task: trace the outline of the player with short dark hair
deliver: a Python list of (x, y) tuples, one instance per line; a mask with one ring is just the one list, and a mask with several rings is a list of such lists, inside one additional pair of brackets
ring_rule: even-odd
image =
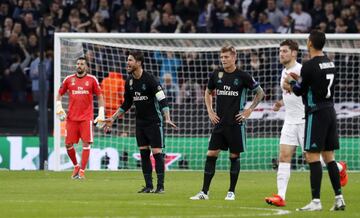
[(315, 211), (322, 210), (322, 206), (320, 200), (320, 191), (322, 176), (322, 167), (320, 161), (320, 155), (322, 156), (327, 166), (328, 172), (335, 195), (335, 202), (333, 206), (330, 210), (345, 210), (345, 204), (341, 189), (339, 171), (334, 156), (334, 150), (339, 149), (339, 139), (337, 127), (336, 113), (333, 102), (334, 86), (337, 77), (337, 73), (334, 64), (322, 51), (326, 41), (325, 33), (315, 30), (310, 33), (307, 42), (307, 46), (311, 59), (303, 64), (301, 71), (301, 81), (293, 75), (289, 75), (285, 78), (284, 87), (285, 89), (294, 93), (298, 96), (302, 96), (303, 102), (305, 106), (305, 120), (306, 118), (305, 143), (306, 158), (310, 168), (310, 177), (312, 196), (312, 201), (307, 205), (296, 210), (301, 211)]
[[(235, 200), (235, 189), (240, 169), (240, 153), (246, 149), (245, 122), (259, 103), (264, 98), (264, 92), (258, 83), (247, 73), (236, 67), (236, 49), (232, 46), (225, 46), (221, 48), (220, 56), (222, 67), (215, 70), (211, 75), (209, 79), (207, 88), (205, 92), (205, 102), (210, 120), (215, 126), (211, 135), (205, 164), (203, 186), (201, 191), (189, 199), (194, 200), (205, 200), (209, 199), (208, 193), (211, 181), (215, 173), (216, 161), (220, 150), (229, 150), (230, 166), (230, 185), (225, 200)], [(250, 107), (245, 109), (248, 90), (255, 91), (256, 94)], [(212, 108), (213, 94), (217, 94), (216, 103), (216, 112)]]
[[(293, 155), (296, 151), (296, 146), (300, 146), (303, 152), (305, 124), (305, 119), (304, 106), (302, 102), (302, 98), (291, 93), (282, 88), (282, 99), (277, 101), (274, 105), (273, 110), (278, 112), (283, 105), (285, 108), (285, 117), (283, 126), (281, 131), (280, 142), (279, 163), (277, 173), (277, 185), (278, 193), (273, 195), (272, 197), (266, 197), (265, 200), (268, 204), (281, 207), (286, 205), (285, 197), (289, 180), (291, 171), (291, 160)], [(302, 65), (296, 61), (298, 52), (298, 43), (292, 40), (286, 40), (280, 43), (279, 55), (280, 63), (284, 65), (281, 76), (280, 84), (282, 84), (288, 74), (297, 74), (299, 77)], [(337, 165), (341, 175), (346, 175), (346, 164), (340, 161)], [(347, 177), (342, 177), (341, 182), (342, 186), (346, 185)]]
[[(104, 101), (100, 86), (96, 77), (87, 73), (88, 71), (88, 66), (84, 57), (79, 57), (76, 62), (77, 73), (67, 76), (63, 81), (56, 98), (56, 114), (62, 122), (66, 119), (66, 137), (65, 142), (68, 155), (74, 165), (74, 169), (72, 175), (73, 180), (77, 178), (81, 179), (85, 179), (85, 171), (90, 153), (90, 145), (93, 141), (93, 94), (97, 95), (99, 107), (98, 117), (94, 121), (99, 128), (106, 124), (104, 122), (105, 117), (104, 106)], [(83, 145), (81, 165), (78, 164), (76, 157), (76, 152), (73, 145), (78, 143), (80, 138), (82, 139)], [(69, 100), (68, 114), (67, 116), (61, 102), (62, 96), (68, 92)]]
[[(136, 138), (138, 146), (140, 150), (142, 169), (145, 181), (145, 187), (140, 190), (139, 193), (164, 193), (164, 178), (165, 174), (164, 169), (164, 155), (161, 150), (164, 146), (164, 138), (163, 121), (176, 129), (176, 125), (171, 121), (168, 104), (163, 90), (157, 78), (151, 74), (144, 71), (142, 67), (144, 60), (143, 54), (139, 51), (131, 51), (128, 56), (126, 69), (130, 75), (126, 81), (125, 86), (125, 101), (107, 122), (107, 130), (111, 127), (114, 121), (123, 114), (130, 109), (134, 103), (136, 110)], [(155, 160), (155, 170), (157, 174), (157, 186), (156, 190), (153, 190), (152, 174), (152, 166), (150, 158), (151, 151)], [(165, 119), (161, 116), (161, 112)]]

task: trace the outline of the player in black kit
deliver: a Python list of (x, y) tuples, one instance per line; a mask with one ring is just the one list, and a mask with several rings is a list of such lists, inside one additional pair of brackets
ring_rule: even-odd
[[(245, 124), (245, 120), (248, 118), (264, 96), (264, 92), (258, 83), (247, 73), (237, 68), (236, 63), (237, 56), (234, 46), (225, 46), (221, 48), (220, 56), (222, 67), (214, 71), (209, 78), (208, 86), (205, 92), (205, 102), (210, 120), (215, 125), (210, 139), (205, 166), (204, 175), (203, 186), (201, 191), (189, 199), (194, 200), (205, 200), (209, 199), (208, 192), (211, 181), (215, 173), (216, 161), (220, 150), (229, 150), (230, 154), (230, 186), (227, 194), (224, 200), (235, 200), (235, 189), (240, 169), (240, 153), (244, 151), (246, 147)], [(245, 109), (248, 89), (257, 93), (250, 107)], [(212, 107), (213, 95), (214, 91), (217, 96), (216, 103), (216, 113)]]
[[(131, 108), (132, 104), (134, 104), (136, 109), (136, 138), (138, 146), (140, 150), (142, 169), (146, 185), (138, 193), (164, 193), (164, 156), (161, 149), (164, 147), (164, 138), (163, 123), (169, 124), (171, 127), (177, 128), (175, 124), (171, 121), (168, 104), (163, 90), (157, 78), (143, 70), (142, 65), (144, 61), (144, 58), (142, 53), (138, 51), (133, 51), (129, 53), (127, 64), (127, 70), (130, 75), (126, 81), (125, 86), (125, 100), (118, 110), (113, 114), (111, 118), (106, 120), (107, 122), (106, 128), (109, 129), (117, 118)], [(156, 190), (153, 190), (152, 176), (152, 167), (150, 159), (151, 151), (155, 160), (155, 170), (157, 174), (157, 186)], [(161, 112), (165, 119), (164, 121)]]
[(334, 86), (337, 77), (337, 73), (334, 64), (322, 51), (326, 41), (326, 37), (324, 33), (315, 30), (311, 32), (307, 41), (307, 46), (311, 59), (303, 64), (301, 71), (301, 79), (293, 78), (290, 74), (285, 80), (284, 86), (298, 96), (302, 96), (305, 109), (306, 126), (304, 143), (307, 161), (310, 167), (310, 179), (312, 194), (312, 201), (307, 205), (296, 210), (301, 211), (313, 211), (322, 210), (322, 206), (320, 200), (320, 191), (322, 176), (322, 167), (320, 161), (320, 154), (321, 154), (327, 166), (328, 172), (335, 195), (335, 202), (333, 206), (330, 210), (345, 210), (345, 202), (341, 191), (339, 171), (334, 156), (334, 150), (339, 149), (339, 140), (337, 126), (336, 113), (333, 102)]

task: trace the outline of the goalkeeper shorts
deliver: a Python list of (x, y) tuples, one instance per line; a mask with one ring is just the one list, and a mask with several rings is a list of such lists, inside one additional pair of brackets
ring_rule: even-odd
[(88, 143), (92, 143), (93, 141), (93, 121), (91, 120), (79, 121), (75, 121), (67, 120), (66, 125), (66, 135), (65, 142), (67, 145), (72, 144), (78, 144), (80, 137), (83, 142)]

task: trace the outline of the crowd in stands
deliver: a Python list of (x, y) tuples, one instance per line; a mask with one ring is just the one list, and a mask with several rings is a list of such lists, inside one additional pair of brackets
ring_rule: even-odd
[[(277, 0), (54, 0), (50, 1), (32, 0), (1, 0), (0, 7), (0, 101), (17, 102), (31, 102), (37, 104), (39, 92), (39, 75), (38, 71), (40, 26), (42, 19), (44, 23), (45, 50), (46, 54), (44, 59), (46, 74), (48, 78), (48, 87), (51, 94), (53, 88), (53, 40), (55, 32), (106, 32), (177, 33), (307, 33), (312, 29), (317, 28), (327, 33), (360, 33), (360, 0), (336, 0), (332, 1), (314, 0), (307, 1)], [(181, 91), (177, 69), (179, 61), (169, 52), (165, 54), (157, 53), (153, 56), (159, 64), (160, 77), (164, 86), (171, 87), (173, 94), (169, 93), (175, 102), (184, 97), (185, 91)], [(259, 67), (256, 62), (256, 54), (248, 59), (255, 67)], [(184, 80), (180, 82), (187, 86), (198, 86), (189, 80)], [(110, 77), (117, 77), (111, 73)], [(160, 63), (165, 61), (168, 65)], [(169, 75), (164, 75), (169, 71)]]

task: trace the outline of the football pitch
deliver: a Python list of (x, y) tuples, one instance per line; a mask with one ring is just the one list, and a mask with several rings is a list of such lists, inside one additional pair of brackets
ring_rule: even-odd
[(165, 194), (137, 194), (144, 182), (140, 171), (96, 172), (87, 172), (85, 180), (70, 180), (71, 172), (31, 171), (0, 171), (0, 217), (43, 218), (57, 217), (70, 218), (105, 218), (168, 217), (175, 218), (186, 217), (193, 218), (242, 217), (360, 217), (360, 172), (350, 172), (348, 185), (342, 189), (347, 207), (345, 211), (331, 212), (329, 210), (333, 203), (334, 198), (326, 169), (324, 168), (321, 197), (323, 210), (318, 212), (298, 212), (294, 210), (310, 202), (309, 172), (292, 172), (287, 194), (287, 206), (280, 208), (267, 205), (264, 201), (264, 197), (276, 192), (276, 172), (241, 172), (236, 190), (236, 201), (224, 201), (229, 183), (229, 172), (221, 171), (216, 172), (211, 187), (208, 201), (192, 201), (188, 199), (200, 190), (203, 176), (201, 171), (192, 172), (172, 171), (166, 173)]

